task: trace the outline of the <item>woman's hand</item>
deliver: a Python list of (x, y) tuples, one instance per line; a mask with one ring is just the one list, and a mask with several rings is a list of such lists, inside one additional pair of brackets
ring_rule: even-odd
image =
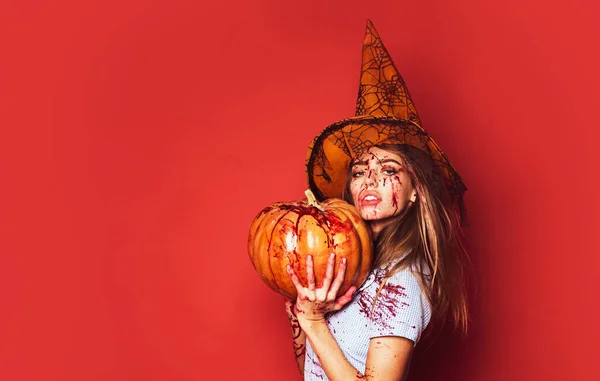
[(324, 321), (324, 317), (326, 313), (339, 310), (352, 299), (352, 295), (356, 291), (356, 287), (353, 286), (348, 289), (346, 293), (338, 298), (337, 294), (343, 282), (346, 269), (346, 258), (342, 258), (340, 262), (336, 278), (333, 280), (333, 276), (335, 261), (335, 254), (331, 253), (327, 263), (326, 273), (321, 287), (316, 287), (312, 256), (308, 255), (306, 259), (307, 277), (308, 286), (304, 287), (299, 280), (292, 267), (288, 265), (287, 270), (297, 291), (298, 296), (293, 311), (301, 326), (304, 322), (317, 321)]

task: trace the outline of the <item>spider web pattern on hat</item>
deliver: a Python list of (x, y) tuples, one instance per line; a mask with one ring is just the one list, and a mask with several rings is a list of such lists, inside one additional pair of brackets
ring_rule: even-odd
[(428, 134), (422, 129), (420, 120), (406, 86), (383, 44), (373, 25), (369, 19), (365, 36), (359, 92), (355, 117), (340, 121), (329, 126), (314, 139), (309, 148), (307, 155), (306, 168), (310, 187), (318, 198), (341, 197), (349, 165), (354, 158), (371, 147), (380, 144), (407, 144), (420, 149), (429, 155), (434, 161), (436, 167), (443, 176), (450, 193), (462, 208), (462, 197), (466, 188), (460, 177), (443, 152)]
[(407, 121), (411, 121), (420, 126), (421, 122), (405, 84), (394, 64), (381, 39), (377, 33), (372, 23), (368, 21), (363, 47), (362, 64), (359, 92), (356, 109), (356, 116), (362, 116), (367, 115), (385, 117), (395, 117)]

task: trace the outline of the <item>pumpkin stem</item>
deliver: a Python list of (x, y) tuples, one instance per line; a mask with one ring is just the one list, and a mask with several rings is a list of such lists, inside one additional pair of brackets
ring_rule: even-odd
[(309, 189), (308, 188), (305, 192), (305, 194), (307, 198), (309, 206), (315, 207), (319, 208), (320, 207), (318, 202), (312, 191)]

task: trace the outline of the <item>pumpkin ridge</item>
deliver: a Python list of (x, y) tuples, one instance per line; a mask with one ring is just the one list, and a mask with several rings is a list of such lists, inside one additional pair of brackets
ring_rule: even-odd
[[(313, 206), (311, 206), (305, 209), (311, 208), (311, 211), (308, 213), (299, 214), (299, 216), (296, 224), (296, 228), (298, 235), (298, 245), (301, 245), (302, 239), (301, 233), (306, 232), (305, 229), (300, 229), (301, 221), (304, 218), (305, 223), (311, 219), (313, 220), (315, 225), (319, 228), (326, 237), (328, 236), (326, 226), (323, 222), (324, 217), (321, 214), (324, 212)], [(313, 266), (319, 261), (319, 257), (317, 252), (310, 252), (305, 255), (311, 254), (313, 258)], [(296, 258), (297, 263), (301, 266), (300, 256), (298, 252), (298, 247), (296, 247), (294, 251)], [(304, 286), (305, 275), (300, 274), (299, 279)], [(313, 267), (314, 269), (315, 282), (317, 282), (317, 278), (321, 278), (317, 275), (317, 271), (316, 267)], [(312, 211), (313, 208), (318, 210), (316, 213)], [(304, 238), (305, 242), (307, 238)], [(305, 267), (307, 265), (304, 263)]]
[[(268, 214), (263, 215), (263, 210), (257, 216), (259, 220), (254, 230), (255, 230), (254, 237), (258, 237), (260, 239), (255, 239), (252, 245), (252, 249), (251, 258), (253, 261), (257, 260), (257, 256), (260, 257), (261, 240), (260, 237), (264, 236), (260, 232), (264, 231), (265, 227), (269, 222)], [(260, 265), (260, 261), (257, 261), (258, 265)]]
[[(300, 215), (296, 213), (298, 217), (295, 222), (288, 218), (284, 218), (280, 219), (277, 223), (277, 225), (279, 225), (279, 221), (283, 220), (287, 220), (293, 224), (294, 224), (294, 229), (296, 232), (296, 238), (299, 239), (300, 237), (300, 233), (298, 230), (298, 224), (303, 216)], [(293, 252), (294, 256), (294, 261), (291, 260), (291, 254), (286, 249), (285, 255), (287, 258), (290, 265), (295, 261), (299, 263), (300, 263), (300, 258), (298, 257), (298, 253), (295, 247)], [(288, 213), (285, 213), (284, 217), (288, 215), (291, 212), (286, 212)]]
[(265, 229), (271, 226), (272, 230), (276, 225), (270, 226), (275, 220), (271, 215), (276, 213), (271, 213), (264, 216), (264, 223), (260, 225), (260, 230), (261, 234), (256, 238), (255, 258), (259, 258), (257, 261), (261, 270), (261, 275), (264, 279), (264, 280), (270, 288), (276, 291), (277, 287), (274, 281), (275, 277), (268, 267), (269, 266), (263, 262), (269, 261), (269, 254), (268, 249), (271, 243), (270, 239), (267, 239), (268, 231)]
[[(358, 256), (359, 260), (358, 264), (357, 265), (357, 269), (354, 273), (351, 283), (352, 284), (356, 283), (357, 280), (361, 270), (362, 266), (364, 252), (363, 247), (363, 243), (359, 233), (353, 224), (349, 223), (352, 228), (353, 232), (356, 236), (358, 238), (360, 249), (360, 255)], [(349, 220), (351, 220), (351, 216), (347, 216)]]
[[(344, 224), (344, 228), (350, 228), (354, 236), (357, 238), (358, 248), (360, 255), (358, 255), (358, 263), (355, 270), (350, 284), (354, 284), (357, 280), (359, 275), (362, 268), (363, 257), (364, 253), (362, 240), (358, 231), (352, 222), (353, 220), (349, 210), (344, 208), (340, 205), (333, 206), (333, 204), (330, 208), (345, 216), (347, 221)], [(347, 237), (350, 234), (346, 233)]]
[[(304, 216), (298, 214), (295, 212), (298, 217), (295, 222), (289, 218), (285, 218), (291, 223), (294, 224), (294, 228), (297, 241), (293, 251), (291, 253), (286, 249), (285, 255), (288, 261), (289, 265), (293, 267), (293, 263), (300, 263), (300, 259), (297, 250), (297, 245), (300, 238), (300, 232), (298, 228), (299, 221)], [(287, 275), (287, 269), (283, 270)], [(289, 210), (286, 215), (290, 213)], [(291, 277), (289, 280), (291, 281)]]
[[(266, 253), (269, 258), (268, 263), (269, 270), (271, 275), (272, 275), (272, 280), (274, 284), (274, 286), (278, 288), (282, 288), (277, 282), (273, 269), (271, 262), (271, 258), (272, 256), (270, 255), (271, 247), (272, 242), (274, 233), (279, 224), (284, 217), (286, 217), (289, 212), (289, 211), (286, 210), (277, 220), (277, 222), (275, 223), (270, 235), (269, 240), (268, 248), (267, 249), (267, 253)], [(290, 220), (288, 221), (292, 222), (294, 221)]]
[(255, 257), (256, 249), (255, 251), (256, 240), (254, 239), (259, 231), (259, 228), (263, 221), (264, 216), (262, 216), (264, 210), (257, 214), (253, 221), (251, 225), (249, 238), (248, 241), (248, 249), (250, 258), (252, 262), (254, 268), (256, 269), (255, 261)]
[[(358, 226), (353, 222), (356, 219), (364, 222), (352, 205), (344, 202), (335, 201), (335, 208), (341, 210), (348, 217), (350, 225), (356, 234), (360, 247), (361, 254), (359, 257), (361, 262), (353, 280), (353, 283), (359, 280), (360, 275), (364, 271), (363, 266), (368, 266), (369, 269), (372, 266), (373, 258), (373, 249), (370, 242), (370, 235), (367, 233), (361, 233), (357, 228)], [(368, 243), (363, 239), (362, 235), (366, 235), (365, 239), (369, 240)], [(363, 280), (363, 284), (366, 279), (366, 275)]]

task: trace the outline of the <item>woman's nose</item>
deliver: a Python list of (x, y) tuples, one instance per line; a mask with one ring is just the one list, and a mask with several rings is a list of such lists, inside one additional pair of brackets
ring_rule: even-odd
[(372, 187), (370, 188), (377, 187), (379, 182), (378, 179), (377, 172), (374, 170), (369, 170), (368, 175), (366, 179), (366, 183), (367, 187)]

